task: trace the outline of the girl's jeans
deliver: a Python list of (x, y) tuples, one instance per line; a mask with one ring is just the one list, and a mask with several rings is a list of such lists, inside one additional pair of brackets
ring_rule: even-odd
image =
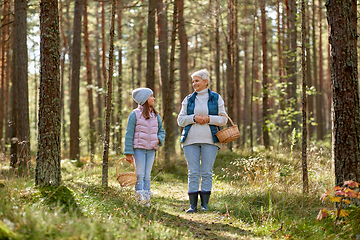
[(198, 144), (193, 144), (185, 146), (183, 148), (188, 167), (188, 193), (195, 192), (199, 192), (199, 181), (201, 176), (201, 191), (207, 192), (211, 191), (212, 185), (212, 173), (213, 167), (217, 153), (218, 149), (216, 145), (209, 144), (205, 144), (197, 143)]
[(134, 155), (136, 171), (137, 175), (137, 181), (135, 185), (135, 190), (150, 190), (150, 186), (151, 172), (154, 161), (155, 155), (155, 150), (153, 149), (150, 150), (137, 148), (134, 151)]

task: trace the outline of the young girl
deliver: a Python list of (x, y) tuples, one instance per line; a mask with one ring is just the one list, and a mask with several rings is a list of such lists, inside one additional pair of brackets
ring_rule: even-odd
[(131, 163), (135, 160), (135, 164), (137, 176), (137, 181), (135, 185), (135, 194), (143, 205), (150, 206), (150, 186), (151, 172), (155, 156), (155, 152), (158, 148), (158, 146), (162, 146), (165, 136), (165, 132), (162, 125), (162, 121), (160, 116), (154, 108), (155, 97), (153, 95), (153, 91), (148, 88), (138, 88), (132, 91), (133, 100), (138, 103), (138, 107), (131, 112), (129, 116), (125, 137), (125, 149), (124, 153), (126, 156), (126, 160)]

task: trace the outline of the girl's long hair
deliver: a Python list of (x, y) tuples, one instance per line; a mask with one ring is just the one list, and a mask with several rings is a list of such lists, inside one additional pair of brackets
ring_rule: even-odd
[(154, 107), (155, 106), (149, 106), (148, 102), (146, 101), (143, 105), (143, 110), (142, 114), (145, 119), (149, 119), (150, 118), (150, 114), (152, 113), (156, 114), (154, 115), (157, 116), (157, 112)]

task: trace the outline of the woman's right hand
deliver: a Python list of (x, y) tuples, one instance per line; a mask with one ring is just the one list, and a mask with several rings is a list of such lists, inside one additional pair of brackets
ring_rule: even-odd
[(205, 124), (209, 122), (210, 122), (210, 117), (208, 116), (199, 115), (195, 115), (194, 120), (195, 118), (195, 122), (201, 124)]
[(134, 159), (133, 161), (133, 155), (129, 154), (126, 155), (126, 159), (129, 163), (133, 163)]

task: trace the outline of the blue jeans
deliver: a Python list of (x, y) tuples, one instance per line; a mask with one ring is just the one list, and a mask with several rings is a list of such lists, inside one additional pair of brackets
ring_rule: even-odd
[(150, 188), (151, 172), (155, 157), (155, 150), (153, 149), (150, 150), (137, 148), (134, 151), (134, 157), (137, 176), (137, 181), (135, 185), (135, 190), (150, 190)]
[(201, 177), (201, 191), (207, 192), (211, 191), (212, 185), (212, 173), (213, 167), (217, 153), (218, 149), (217, 145), (207, 144), (203, 144), (199, 143), (197, 144), (193, 144), (185, 146), (183, 148), (188, 167), (188, 192), (190, 193), (199, 191), (199, 182)]

